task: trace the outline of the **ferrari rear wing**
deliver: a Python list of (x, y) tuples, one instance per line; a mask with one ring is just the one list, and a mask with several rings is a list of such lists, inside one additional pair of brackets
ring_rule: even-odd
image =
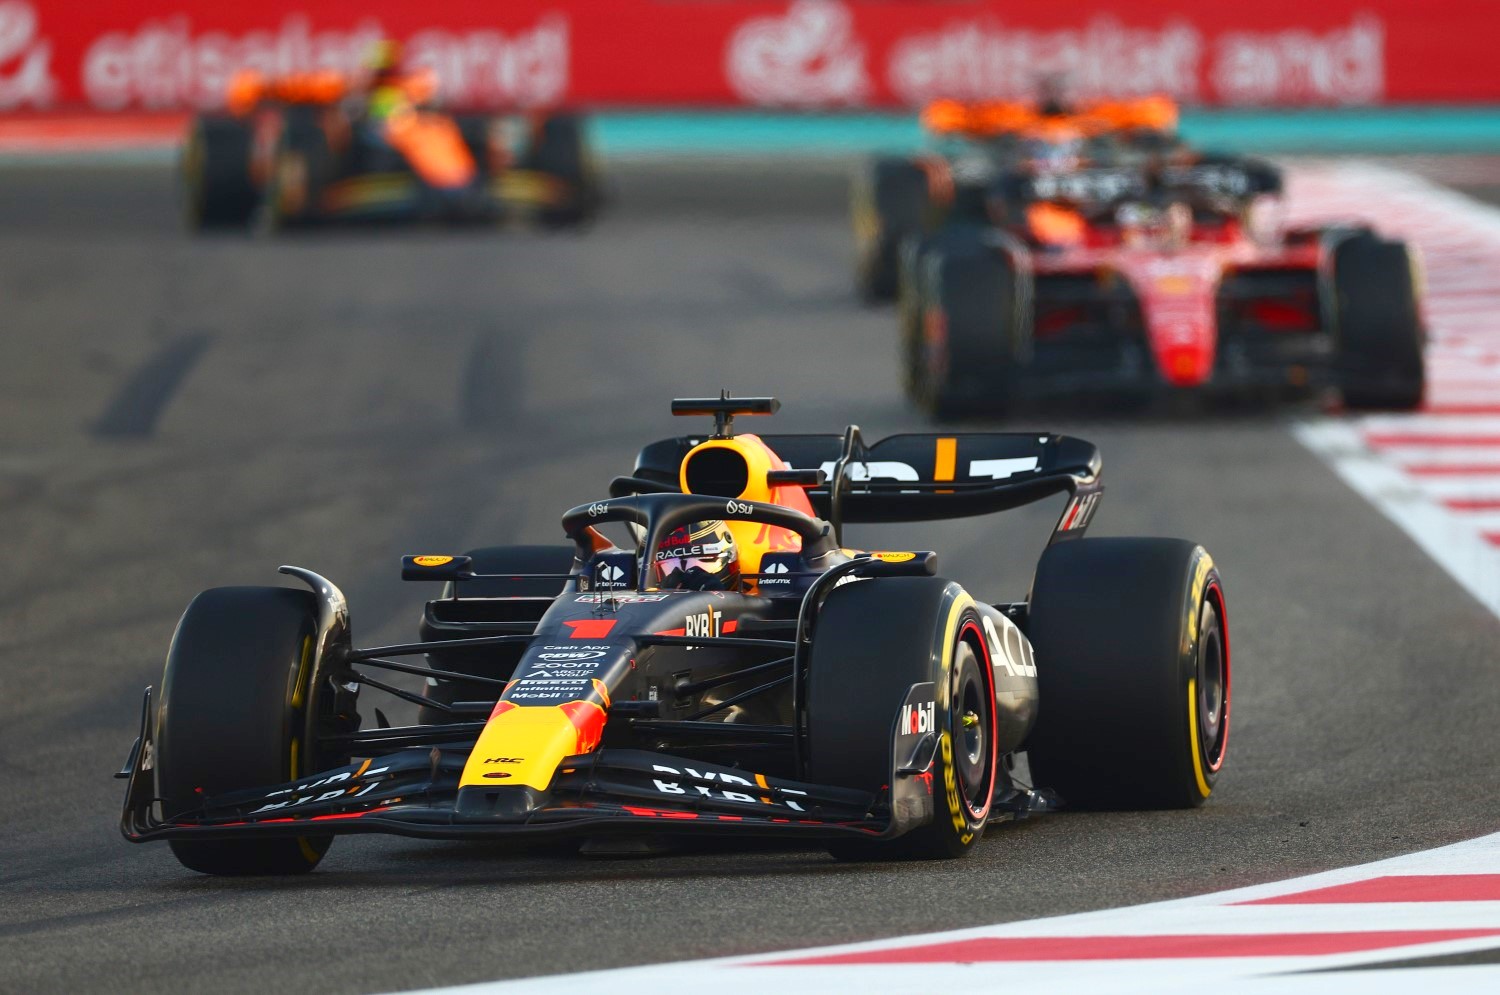
[[(1100, 455), (1096, 446), (1081, 439), (1049, 433), (899, 434), (867, 444), (856, 425), (841, 434), (779, 434), (759, 436), (790, 468), (821, 471), (822, 480), (806, 489), (815, 512), (839, 529), (843, 523), (881, 523), (951, 519), (997, 513), (1064, 492), (1072, 496), (1054, 532), (1054, 540), (1082, 535), (1102, 492)], [(700, 437), (679, 437), (650, 444), (639, 453), (634, 482), (656, 481), (675, 490), (679, 465), (690, 450), (704, 440)]]

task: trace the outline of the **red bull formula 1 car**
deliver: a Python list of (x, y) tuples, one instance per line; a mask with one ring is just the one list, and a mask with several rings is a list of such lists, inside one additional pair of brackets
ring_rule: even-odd
[(323, 72), (271, 79), (244, 72), (232, 82), (228, 112), (195, 118), (181, 160), (183, 206), (190, 229), (259, 226), (269, 230), (331, 222), (439, 221), (448, 223), (489, 222), (520, 217), (559, 227), (588, 221), (597, 211), (601, 198), (598, 174), (578, 115), (558, 112), (535, 114), (526, 119), (440, 112), (428, 106), (434, 85), (426, 74), (379, 73), (372, 79), (356, 80)]
[[(713, 416), (713, 432), (651, 443), (609, 493), (562, 515), (568, 543), (405, 558), (404, 578), (442, 583), (413, 643), (356, 648), (346, 602), (334, 583), (303, 568), (283, 567), (302, 587), (219, 587), (198, 595), (177, 624), (159, 694), (146, 691), (139, 736), (120, 775), (128, 783), (121, 829), (130, 841), (166, 840), (186, 867), (216, 875), (309, 871), (338, 834), (376, 832), (431, 838), (633, 838), (695, 833), (814, 839), (840, 857), (955, 857), (969, 852), (989, 824), (1057, 806), (1192, 807), (1207, 799), (1224, 762), (1230, 718), (1230, 653), (1223, 591), (1211, 557), (1195, 543), (1171, 539), (1083, 538), (1101, 495), (1099, 452), (1086, 441), (1049, 434), (899, 435), (868, 445), (852, 425), (840, 435), (735, 435), (734, 416), (775, 412), (773, 398), (674, 401), (675, 413)], [(1003, 511), (1054, 494), (1066, 504), (1025, 601), (990, 605), (939, 572), (932, 551), (853, 551), (841, 543), (844, 524), (939, 519)], [(405, 727), (361, 720), (361, 697), (378, 690), (421, 705), (420, 722)], [(394, 672), (427, 678), (421, 696), (380, 678)], [(1013, 760), (1025, 751), (1036, 790), (1013, 775)]]
[(1419, 280), (1412, 250), (1358, 225), (1283, 230), (1274, 221), (1280, 176), (1265, 162), (1197, 157), (1128, 167), (997, 175), (988, 188), (984, 220), (958, 219), (925, 237), (907, 239), (900, 282), (901, 352), (908, 393), (918, 405), (939, 418), (995, 411), (1022, 397), (1058, 394), (1152, 395), (1176, 392), (1267, 395), (1335, 388), (1348, 408), (1405, 410), (1421, 405), (1425, 383)]

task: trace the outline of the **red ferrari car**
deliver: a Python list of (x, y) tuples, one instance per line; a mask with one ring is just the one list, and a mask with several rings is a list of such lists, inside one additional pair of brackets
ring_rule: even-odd
[(1264, 162), (1202, 159), (1184, 164), (1002, 176), (991, 185), (986, 221), (956, 219), (931, 235), (907, 241), (901, 271), (902, 352), (908, 392), (917, 404), (940, 418), (993, 411), (1020, 397), (1064, 393), (1143, 395), (1177, 392), (1263, 394), (1337, 388), (1348, 408), (1409, 409), (1419, 406), (1424, 392), (1423, 330), (1417, 269), (1411, 248), (1356, 225), (1288, 230), (1274, 220), (1280, 177)]

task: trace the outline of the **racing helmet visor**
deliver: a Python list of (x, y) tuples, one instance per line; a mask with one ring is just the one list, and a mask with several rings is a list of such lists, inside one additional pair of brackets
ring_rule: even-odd
[(653, 579), (657, 585), (665, 587), (675, 586), (683, 578), (707, 574), (719, 580), (726, 590), (736, 582), (737, 551), (732, 535), (721, 521), (698, 523), (674, 530), (656, 551), (652, 567)]

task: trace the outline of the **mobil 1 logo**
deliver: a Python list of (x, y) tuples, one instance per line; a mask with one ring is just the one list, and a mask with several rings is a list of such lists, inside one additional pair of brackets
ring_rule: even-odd
[(929, 746), (937, 741), (933, 734), (938, 733), (936, 717), (936, 685), (930, 682), (912, 685), (897, 715), (894, 742), (894, 755), (898, 768), (926, 765), (918, 759), (919, 750), (930, 758), (932, 751)]

